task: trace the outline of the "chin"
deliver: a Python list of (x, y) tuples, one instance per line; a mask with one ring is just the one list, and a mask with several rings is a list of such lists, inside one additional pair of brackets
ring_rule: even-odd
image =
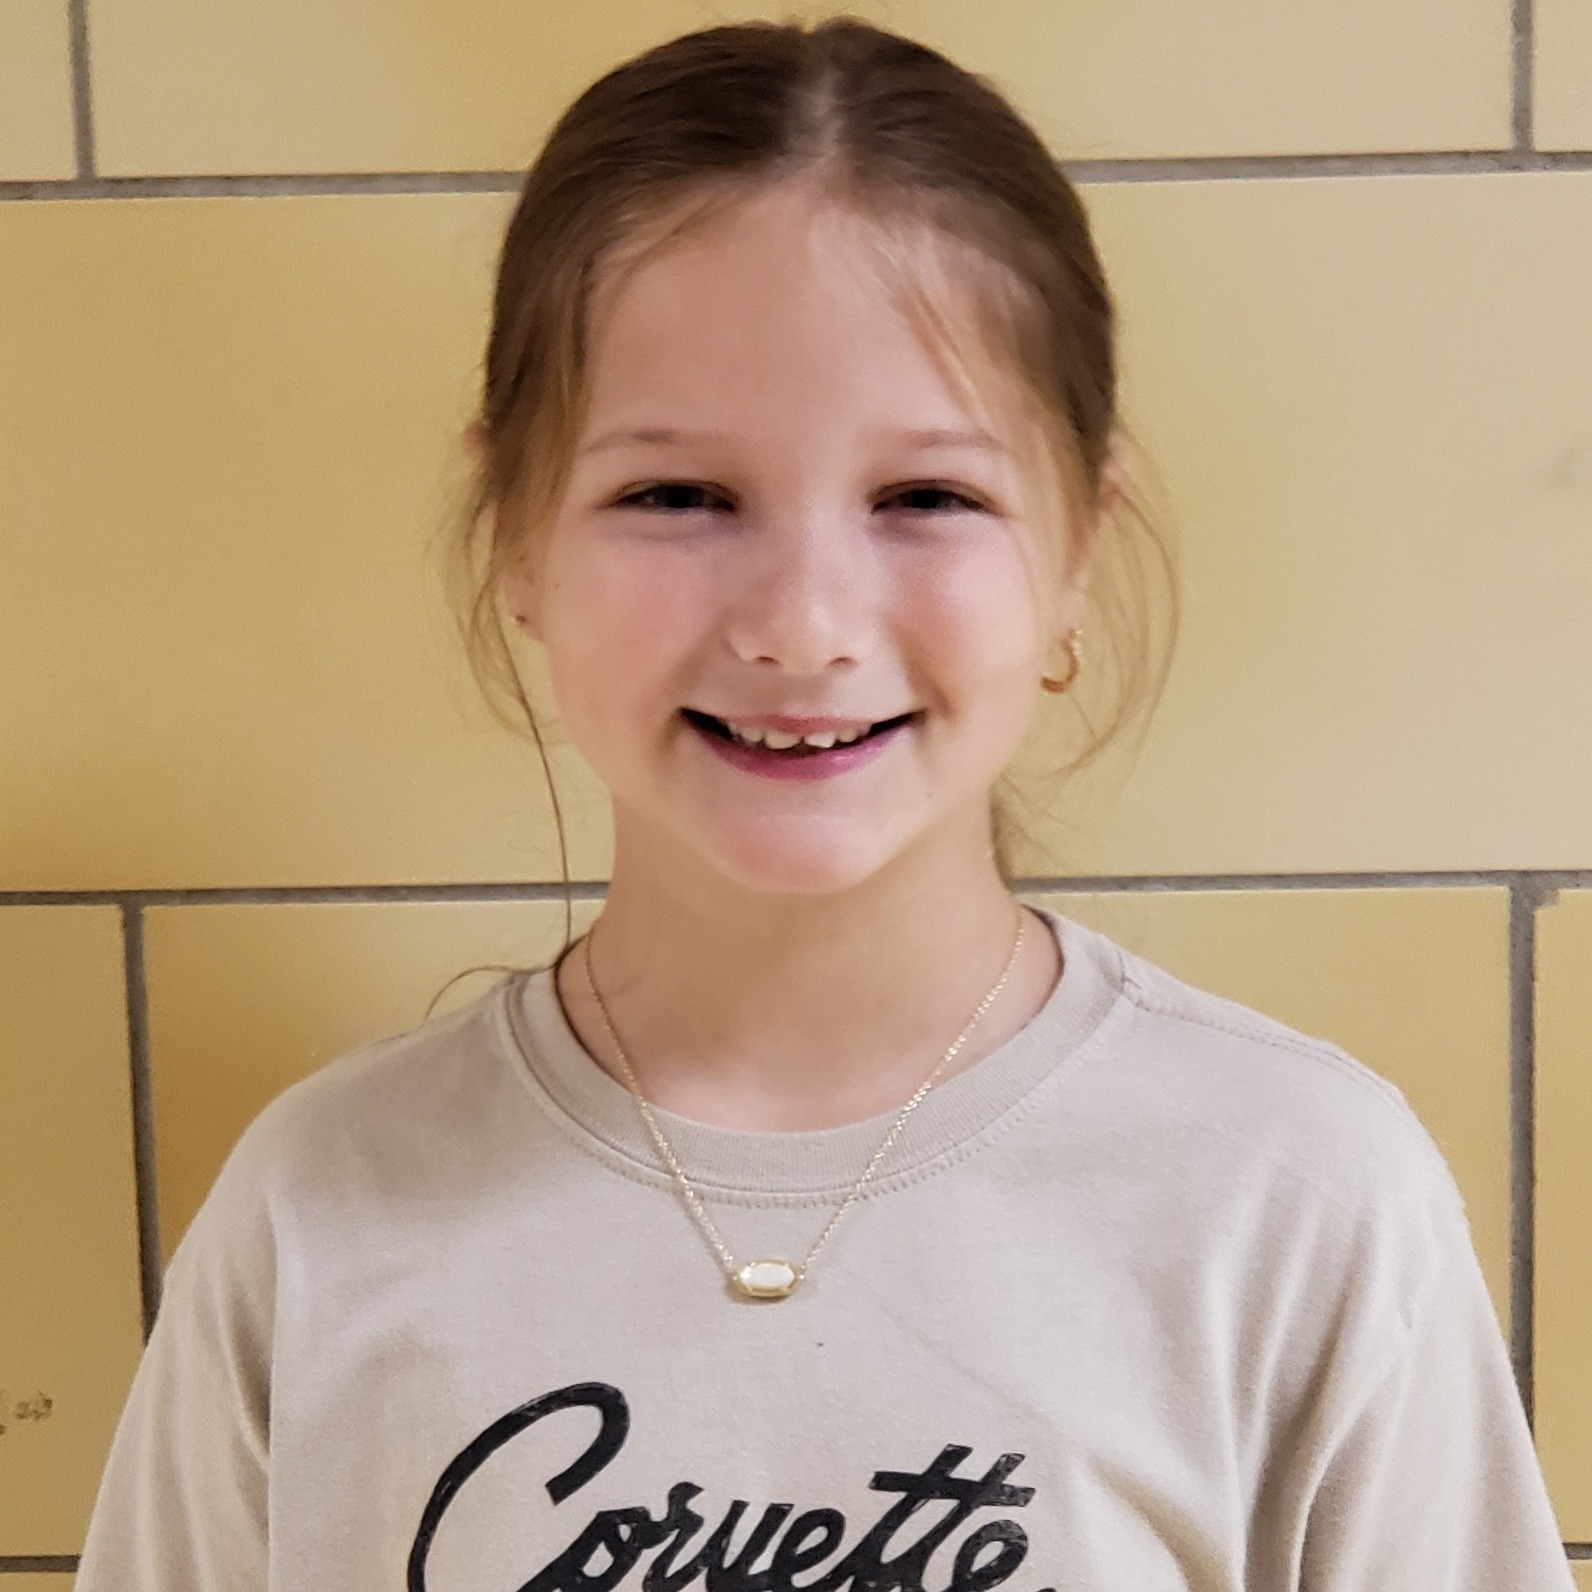
[(802, 834), (768, 832), (780, 828), (772, 825), (763, 833), (711, 839), (698, 848), (719, 872), (747, 890), (773, 894), (821, 896), (835, 894), (860, 886), (884, 869), (903, 848), (898, 838), (892, 845), (880, 834), (837, 835), (831, 828)]

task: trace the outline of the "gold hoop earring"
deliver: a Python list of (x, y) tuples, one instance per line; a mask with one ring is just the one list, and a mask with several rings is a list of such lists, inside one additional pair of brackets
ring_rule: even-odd
[(1040, 685), (1045, 691), (1056, 694), (1065, 693), (1073, 684), (1081, 668), (1081, 631), (1076, 629), (1068, 633), (1064, 643), (1072, 660), (1072, 668), (1065, 678), (1059, 680), (1041, 676)]

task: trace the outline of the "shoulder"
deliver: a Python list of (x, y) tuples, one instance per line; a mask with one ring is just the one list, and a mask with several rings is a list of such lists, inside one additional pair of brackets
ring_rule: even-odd
[[(267, 1234), (302, 1221), (306, 1207), (329, 1203), (352, 1209), (351, 1195), (396, 1190), (393, 1168), (404, 1167), (420, 1182), (444, 1164), (438, 1150), (483, 1140), (514, 1100), (516, 1080), (503, 1062), (500, 1022), (505, 980), (500, 980), (474, 1000), (419, 1025), (347, 1049), (280, 1092), (255, 1115), (230, 1149), (178, 1250), (237, 1243), (249, 1230)], [(456, 1166), (471, 1158), (452, 1156), (447, 1165)]]
[(1192, 1160), (1213, 1169), (1223, 1166), (1246, 1184), (1337, 1211), (1342, 1226), (1406, 1226), (1411, 1243), (1460, 1236), (1467, 1226), (1463, 1198), (1441, 1149), (1399, 1086), (1340, 1045), (1177, 977), (1159, 965), (1112, 942), (1119, 959), (1121, 997), (1132, 1009), (1114, 1058), (1122, 1070), (1121, 1087), (1133, 1093), (1132, 1115), (1151, 1130), (1162, 1129)]
[(499, 979), (486, 991), (457, 1008), (412, 1027), (346, 1050), (278, 1095), (251, 1125), (250, 1133), (263, 1140), (313, 1141), (320, 1131), (341, 1135), (360, 1124), (415, 1124), (418, 1132), (426, 1128), (424, 1112), (439, 1113), (468, 1103), (470, 1093), (501, 1073), (498, 1019), (505, 981)]
[(1289, 1408), (1309, 1399), (1321, 1368), (1330, 1364), (1336, 1388), (1358, 1388), (1397, 1343), (1409, 1342), (1428, 1303), (1446, 1286), (1482, 1287), (1464, 1198), (1440, 1147), (1398, 1086), (1342, 1046), (1179, 978), (1119, 945), (1119, 998), (1127, 1009), (1112, 1042), (1089, 1065), (1091, 1124), (1113, 1144), (1103, 1153), (1115, 1206), (1130, 1212), (1155, 1265), (1175, 1273), (1189, 1312), (1216, 1310), (1223, 1324), (1211, 1337), (1234, 1333), (1270, 1366), (1275, 1393)]

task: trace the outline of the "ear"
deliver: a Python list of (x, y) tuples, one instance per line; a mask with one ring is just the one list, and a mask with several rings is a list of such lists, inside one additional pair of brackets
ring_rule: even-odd
[(522, 633), (539, 642), (543, 640), (540, 608), (539, 587), (527, 557), (522, 555), (502, 576), (500, 589), (512, 622)]
[[(536, 640), (541, 641), (539, 616), (536, 599), (536, 585), (526, 557), (522, 555), (499, 580), (499, 594), (515, 628)], [(477, 418), (466, 425), (461, 433), (461, 441), (476, 468), (484, 469), (488, 462), (489, 437), (485, 421)], [(501, 512), (499, 507), (493, 506), (485, 510), (495, 521)], [(494, 523), (493, 545), (497, 543), (499, 527)]]
[(1113, 432), (1102, 465), (1095, 511), (1087, 523), (1080, 527), (1073, 559), (1073, 571), (1068, 583), (1069, 592), (1076, 592), (1081, 623), (1082, 601), (1093, 565), (1093, 555), (1104, 523), (1126, 491), (1129, 481), (1126, 446), (1120, 432)]
[(1125, 494), (1129, 484), (1129, 472), (1126, 443), (1120, 431), (1113, 431), (1102, 467), (1099, 500), (1102, 512), (1108, 512), (1115, 502)]

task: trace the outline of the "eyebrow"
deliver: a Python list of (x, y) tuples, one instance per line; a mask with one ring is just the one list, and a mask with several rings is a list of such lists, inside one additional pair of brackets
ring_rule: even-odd
[[(692, 441), (723, 441), (727, 434), (718, 432), (688, 432), (662, 427), (621, 428), (603, 434), (581, 449), (578, 456), (584, 456), (625, 444), (667, 446)], [(1004, 454), (1010, 451), (990, 433), (982, 429), (927, 428), (901, 431), (894, 434), (896, 440), (920, 448), (945, 447), (977, 449)]]

